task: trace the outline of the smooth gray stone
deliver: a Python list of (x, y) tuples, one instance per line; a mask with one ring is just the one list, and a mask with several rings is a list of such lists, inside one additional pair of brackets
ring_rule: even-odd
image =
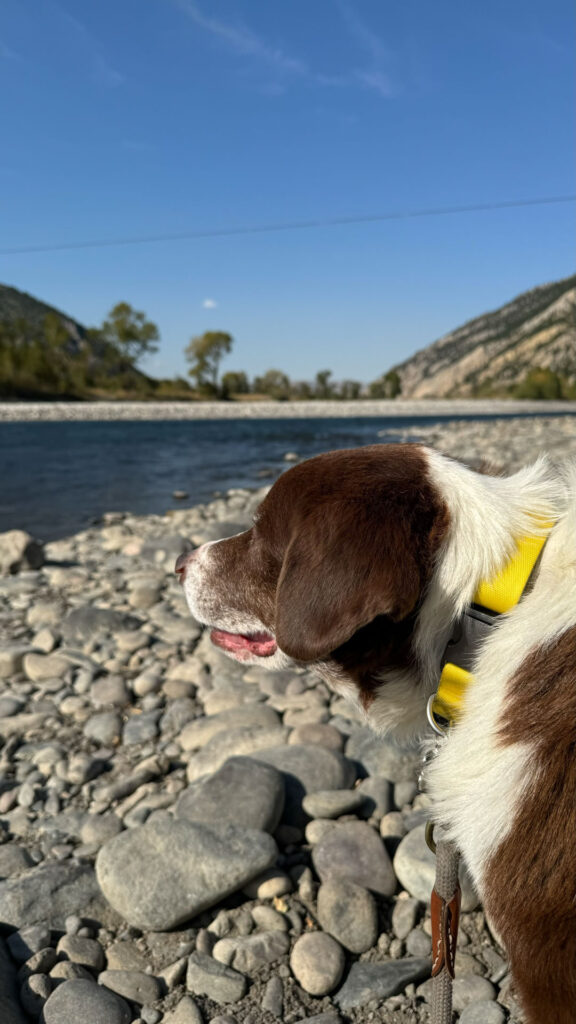
[(486, 978), (471, 973), (455, 978), (453, 985), (453, 1006), (456, 1011), (462, 1011), (468, 1004), (486, 1001), (494, 1000), (497, 994), (495, 986)]
[(459, 1018), (459, 1024), (504, 1024), (506, 1017), (504, 1010), (497, 1002), (483, 1000), (468, 1004), (462, 1011)]
[(23, 963), (36, 953), (45, 948), (50, 946), (51, 938), (50, 928), (43, 924), (31, 925), (11, 934), (7, 940), (7, 946), (13, 958), (19, 963)]
[(213, 948), (212, 955), (215, 959), (244, 973), (251, 974), (264, 964), (273, 962), (280, 958), (288, 951), (290, 944), (289, 936), (284, 932), (276, 931), (261, 932), (246, 936), (233, 937), (220, 939)]
[(342, 1010), (349, 1010), (375, 1000), (386, 999), (403, 991), (408, 984), (417, 983), (430, 975), (431, 960), (421, 958), (412, 958), (382, 963), (357, 962), (353, 965), (344, 984), (333, 998)]
[(405, 898), (396, 900), (392, 913), (392, 929), (395, 937), (404, 941), (414, 928), (416, 924), (420, 910), (421, 903), (416, 898)]
[(366, 951), (376, 943), (378, 936), (378, 913), (374, 898), (368, 890), (346, 880), (337, 879), (321, 884), (317, 896), (317, 910), (318, 920), (323, 930), (331, 935), (346, 949), (353, 953), (361, 953)]
[(369, 776), (361, 781), (357, 787), (357, 791), (364, 795), (366, 803), (366, 811), (364, 812), (381, 819), (385, 815), (392, 809), (392, 787), (390, 782), (383, 777), (375, 775), (376, 776)]
[(162, 1018), (162, 1024), (204, 1024), (202, 1014), (199, 1008), (195, 1002), (189, 995), (185, 995), (179, 1002), (173, 1010), (167, 1012)]
[(431, 939), (421, 928), (414, 928), (408, 935), (406, 939), (406, 952), (412, 956), (419, 957), (431, 956)]
[(347, 822), (335, 824), (313, 849), (312, 858), (315, 869), (322, 882), (344, 879), (384, 896), (392, 896), (396, 890), (397, 883), (393, 868), (381, 838), (368, 824), (361, 822)]
[(189, 958), (186, 979), (186, 988), (195, 995), (204, 995), (218, 1003), (231, 1003), (239, 1001), (245, 994), (247, 986), (247, 979), (237, 971), (222, 964), (205, 954), (196, 952), (191, 954)]
[(87, 814), (80, 831), (80, 837), (83, 843), (90, 844), (94, 843), (100, 845), (117, 834), (122, 830), (122, 822), (114, 812), (99, 814)]
[(197, 703), (188, 696), (183, 696), (174, 698), (172, 694), (168, 705), (160, 720), (160, 728), (163, 736), (176, 736), (189, 723), (197, 716), (198, 712)]
[(283, 1014), (284, 997), (283, 984), (282, 980), (279, 976), (275, 975), (267, 982), (261, 1004), (262, 1009), (272, 1014), (276, 1018), (281, 1019)]
[(98, 977), (98, 983), (113, 992), (131, 1002), (141, 1005), (154, 1002), (161, 997), (161, 987), (158, 979), (142, 971), (132, 970), (109, 970), (101, 971)]
[(232, 823), (273, 833), (281, 818), (284, 805), (284, 781), (281, 773), (269, 765), (244, 757), (231, 758), (215, 773), (193, 783), (181, 794), (176, 807), (176, 816), (189, 821), (226, 824)]
[(124, 726), (122, 734), (122, 743), (126, 745), (132, 745), (145, 743), (156, 738), (158, 734), (159, 728), (158, 721), (162, 712), (158, 709), (134, 715), (128, 719)]
[(287, 824), (303, 827), (308, 819), (302, 807), (302, 800), (306, 794), (324, 790), (345, 789), (351, 787), (356, 777), (355, 766), (339, 752), (320, 747), (288, 745), (258, 750), (252, 755), (254, 759), (271, 765), (283, 773), (286, 787), (286, 802), (282, 820)]
[(315, 996), (323, 996), (333, 991), (340, 982), (345, 966), (345, 958), (343, 949), (331, 936), (318, 931), (302, 934), (295, 942), (290, 958), (290, 967), (296, 979), (305, 991)]
[(130, 703), (131, 697), (125, 681), (121, 676), (115, 675), (109, 675), (96, 680), (91, 686), (89, 692), (89, 697), (92, 704), (97, 708), (104, 707), (108, 705), (116, 705), (122, 707)]
[(19, 874), (33, 866), (33, 861), (28, 851), (25, 847), (15, 845), (14, 843), (8, 843), (0, 847), (0, 878), (12, 877)]
[(96, 874), (103, 893), (115, 910), (131, 924), (145, 930), (167, 930), (189, 919), (234, 892), (275, 863), (278, 851), (273, 839), (264, 832), (233, 825), (205, 825), (163, 815), (154, 818), (144, 826), (121, 833), (110, 840), (99, 851), (96, 863)]
[(42, 1024), (90, 1024), (128, 1024), (132, 1019), (132, 1012), (123, 999), (92, 981), (80, 979), (66, 981), (56, 988), (45, 1003), (40, 1020)]
[(122, 733), (122, 720), (119, 714), (114, 711), (104, 711), (91, 716), (86, 722), (83, 729), (84, 734), (87, 739), (104, 746), (113, 746), (118, 742)]
[(45, 974), (36, 973), (31, 975), (22, 982), (20, 989), (20, 1002), (27, 1013), (34, 1018), (38, 1018), (45, 1002), (51, 993), (53, 985), (52, 979)]
[(137, 629), (142, 625), (142, 621), (135, 616), (109, 608), (101, 608), (91, 605), (85, 605), (76, 608), (69, 612), (64, 619), (61, 626), (63, 638), (67, 643), (84, 642), (99, 633), (108, 633), (117, 634), (118, 632)]
[(415, 780), (421, 767), (421, 751), (415, 746), (400, 747), (392, 738), (377, 735), (372, 729), (362, 727), (353, 731), (346, 745), (345, 752), (347, 757), (359, 763), (370, 776), (381, 776), (394, 783)]
[(305, 812), (313, 818), (324, 818), (328, 819), (341, 817), (341, 815), (354, 813), (360, 810), (365, 802), (365, 796), (357, 789), (352, 790), (346, 789), (324, 790), (308, 794), (303, 798), (302, 805)]
[(273, 729), (281, 726), (281, 719), (277, 712), (269, 706), (260, 704), (244, 704), (237, 707), (196, 719), (185, 725), (177, 739), (184, 750), (198, 750), (207, 745), (217, 734), (243, 728), (250, 728)]
[(36, 923), (48, 923), (55, 928), (63, 928), (66, 917), (74, 913), (98, 919), (105, 910), (105, 905), (100, 894), (92, 865), (69, 862), (47, 862), (27, 871), (15, 879), (10, 879), (0, 882), (0, 922), (20, 929)]
[(40, 568), (44, 563), (44, 546), (42, 542), (36, 540), (25, 531), (14, 529), (0, 534), (0, 575), (17, 573), (23, 570)]
[[(436, 858), (427, 845), (425, 839), (425, 826), (423, 823), (409, 833), (401, 841), (395, 854), (393, 863), (395, 873), (402, 886), (414, 897), (424, 903), (429, 901), (431, 891), (434, 885), (436, 869)], [(462, 892), (462, 911), (467, 912), (474, 910), (478, 905), (479, 901), (463, 862), (461, 860), (459, 875)]]
[(27, 1019), (20, 1006), (16, 992), (16, 972), (3, 941), (0, 937), (0, 1021), (4, 1024), (27, 1024)]
[(260, 750), (266, 750), (273, 746), (286, 743), (289, 735), (288, 728), (279, 726), (266, 728), (246, 726), (234, 728), (221, 732), (214, 736), (207, 746), (191, 756), (187, 766), (187, 778), (189, 782), (193, 782), (205, 775), (215, 773), (232, 756), (246, 756), (260, 760), (255, 754)]
[[(25, 706), (25, 702), (11, 695), (0, 697), (0, 718), (10, 717), (21, 711)], [(2, 678), (1, 673), (0, 678)]]
[(102, 971), (105, 965), (105, 956), (103, 948), (97, 940), (74, 934), (67, 934), (60, 939), (57, 946), (57, 953), (63, 955), (66, 960), (96, 971)]

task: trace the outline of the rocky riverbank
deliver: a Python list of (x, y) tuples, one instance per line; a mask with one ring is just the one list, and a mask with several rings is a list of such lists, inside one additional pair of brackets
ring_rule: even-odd
[[(0, 1018), (4, 1024), (209, 1024), (294, 1024), (299, 1020), (423, 1024), (429, 1016), (430, 928), (427, 904), (434, 864), (423, 837), (427, 798), (416, 790), (419, 753), (376, 738), (359, 718), (310, 671), (270, 673), (225, 659), (189, 615), (172, 569), (177, 555), (188, 547), (245, 529), (265, 491), (233, 491), (209, 504), (160, 516), (107, 515), (97, 526), (44, 548), (44, 564), (13, 562), (20, 571), (0, 578), (0, 923)], [(467, 882), (454, 999), (462, 1024), (496, 1024), (517, 1018), (503, 953), (492, 940), (472, 889)], [(435, 426), (424, 437), (445, 450), (510, 469), (547, 446), (560, 455), (576, 450), (576, 421), (549, 419)]]
[(576, 401), (525, 401), (486, 399), (462, 400), (439, 399), (429, 400), (373, 400), (363, 399), (356, 401), (296, 401), (292, 402), (272, 401), (196, 402), (192, 401), (140, 402), (136, 401), (62, 402), (0, 402), (0, 422), (53, 421), (127, 421), (249, 419), (280, 419), (377, 417), (396, 418), (463, 416), (501, 416), (544, 414), (576, 414)]

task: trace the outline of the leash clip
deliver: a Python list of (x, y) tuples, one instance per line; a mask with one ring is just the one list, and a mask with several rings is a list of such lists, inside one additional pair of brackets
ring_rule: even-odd
[(428, 722), (436, 734), (443, 737), (446, 735), (450, 726), (450, 720), (439, 714), (435, 707), (435, 703), (437, 699), (437, 693), (431, 695), (427, 703), (426, 712)]
[(432, 944), (433, 948), (433, 964), (431, 974), (433, 979), (445, 969), (450, 978), (454, 980), (456, 948), (460, 910), (461, 896), (460, 886), (458, 884), (452, 896), (449, 900), (440, 896), (435, 887), (432, 891), (431, 904)]

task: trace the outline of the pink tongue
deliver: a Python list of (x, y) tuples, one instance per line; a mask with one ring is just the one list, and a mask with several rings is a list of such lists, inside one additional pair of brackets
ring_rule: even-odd
[(251, 656), (267, 657), (273, 655), (277, 649), (276, 641), (268, 633), (258, 633), (251, 636), (236, 634), (221, 630), (213, 629), (210, 635), (211, 641), (217, 646), (230, 653), (240, 660), (244, 660)]

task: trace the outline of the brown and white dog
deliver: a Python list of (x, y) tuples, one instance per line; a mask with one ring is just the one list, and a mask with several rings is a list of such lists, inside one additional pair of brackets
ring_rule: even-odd
[(507, 950), (517, 991), (529, 1024), (575, 1024), (576, 1008), (576, 464), (553, 467), (545, 459), (507, 478), (481, 475), (431, 449), (416, 445), (380, 445), (320, 455), (294, 467), (279, 478), (261, 505), (251, 529), (230, 539), (206, 544), (177, 563), (191, 612), (211, 628), (212, 641), (237, 660), (277, 668), (311, 663), (334, 690), (355, 700), (376, 730), (407, 734), (426, 733), (426, 702), (436, 688), (442, 654), (453, 627), (481, 581), (493, 575), (514, 551), (515, 539), (533, 532), (534, 516), (555, 520), (529, 593), (501, 619), (479, 649), (463, 713), (427, 772), (435, 820), (444, 826), (464, 856), (490, 920)]

